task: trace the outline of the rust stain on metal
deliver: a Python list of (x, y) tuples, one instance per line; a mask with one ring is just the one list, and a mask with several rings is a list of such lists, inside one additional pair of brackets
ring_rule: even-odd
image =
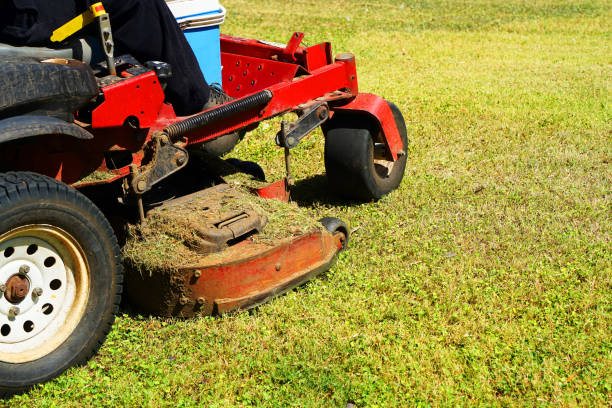
[[(234, 310), (254, 307), (312, 278), (330, 267), (337, 253), (343, 248), (342, 237), (329, 233), (318, 223), (309, 219), (302, 222), (303, 215), (289, 210), (282, 219), (276, 216), (274, 225), (267, 223), (263, 208), (250, 207), (259, 201), (270, 203), (278, 201), (261, 199), (222, 184), (168, 202), (150, 211), (147, 219), (151, 222), (142, 226), (132, 238), (137, 242), (149, 242), (147, 236), (156, 237), (160, 228), (173, 237), (177, 237), (180, 244), (168, 247), (168, 258), (152, 262), (141, 256), (143, 251), (134, 251), (132, 256), (126, 256), (125, 289), (130, 300), (152, 314), (185, 317), (201, 314), (206, 315), (226, 313)], [(279, 203), (269, 207), (287, 210), (286, 204)], [(245, 197), (253, 197), (254, 202)]]
[(15, 274), (8, 279), (6, 283), (6, 287), (5, 296), (6, 300), (14, 304), (21, 302), (27, 295), (29, 291), (30, 284), (28, 278), (20, 274)]
[[(313, 278), (330, 267), (342, 246), (340, 237), (324, 231), (314, 231), (295, 238), (280, 240), (274, 245), (265, 245), (248, 242), (233, 246), (218, 254), (202, 258), (198, 265), (192, 265), (172, 271), (152, 271), (147, 275), (128, 274), (127, 286), (129, 297), (148, 312), (165, 316), (187, 317), (199, 314), (207, 315), (227, 313), (239, 309), (248, 309), (263, 303)], [(146, 291), (129, 289), (147, 287)]]

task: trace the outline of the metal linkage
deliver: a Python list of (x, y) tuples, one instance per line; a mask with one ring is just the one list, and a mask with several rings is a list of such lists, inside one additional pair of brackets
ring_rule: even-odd
[(176, 144), (171, 143), (168, 136), (164, 132), (159, 132), (153, 136), (150, 147), (152, 151), (152, 158), (147, 164), (139, 168), (135, 165), (130, 165), (130, 178), (125, 180), (124, 185), (125, 191), (134, 194), (137, 201), (139, 217), (142, 222), (145, 217), (144, 209), (141, 195), (150, 190), (152, 186), (184, 167), (186, 166), (189, 158), (188, 152), (182, 147)]
[(329, 119), (329, 106), (325, 103), (317, 103), (303, 111), (300, 116), (295, 122), (289, 123), (283, 121), (281, 125), (281, 131), (277, 134), (276, 139), (277, 145), (290, 149), (295, 147), (300, 141), (312, 131)]
[(301, 111), (299, 118), (295, 122), (289, 123), (282, 121), (281, 125), (281, 129), (276, 136), (276, 141), (277, 145), (284, 148), (284, 157), (285, 161), (286, 177), (288, 185), (294, 185), (294, 180), (291, 171), (291, 160), (290, 149), (294, 148), (298, 143), (312, 131), (329, 119), (329, 108), (327, 103), (321, 102), (313, 105)]

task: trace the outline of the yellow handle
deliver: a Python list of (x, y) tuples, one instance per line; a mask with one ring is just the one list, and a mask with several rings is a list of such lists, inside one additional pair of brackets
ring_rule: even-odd
[(60, 42), (80, 30), (91, 22), (96, 18), (106, 13), (101, 1), (93, 5), (87, 10), (66, 23), (57, 29), (53, 31), (52, 35), (50, 39), (54, 42)]

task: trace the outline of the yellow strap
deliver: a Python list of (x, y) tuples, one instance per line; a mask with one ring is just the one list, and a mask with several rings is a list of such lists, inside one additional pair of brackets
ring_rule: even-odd
[(54, 31), (50, 39), (54, 42), (60, 42), (80, 30), (91, 22), (97, 17), (106, 13), (101, 2), (98, 2), (93, 5), (87, 10), (66, 23)]

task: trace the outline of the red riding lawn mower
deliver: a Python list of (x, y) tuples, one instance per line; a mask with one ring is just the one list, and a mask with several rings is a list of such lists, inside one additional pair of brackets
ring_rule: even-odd
[[(325, 138), (325, 168), (332, 192), (357, 201), (377, 199), (398, 187), (405, 169), (407, 138), (404, 121), (397, 107), (377, 96), (358, 92), (355, 59), (350, 53), (332, 57), (330, 43), (301, 47), (302, 33), (295, 33), (286, 45), (222, 35), (220, 40), (224, 90), (235, 99), (188, 117), (176, 117), (172, 106), (164, 101), (164, 83), (171, 70), (165, 63), (133, 60), (130, 56), (114, 57), (108, 14), (97, 15), (107, 59), (96, 66), (61, 56), (62, 50), (19, 47), (3, 55), (0, 65), (0, 392), (6, 396), (57, 376), (70, 367), (87, 361), (103, 343), (118, 309), (124, 284), (129, 300), (152, 314), (186, 317), (197, 314), (217, 314), (254, 307), (302, 283), (328, 269), (348, 241), (350, 229), (335, 217), (313, 222), (288, 204), (291, 182), (290, 151), (312, 131), (321, 125)], [(283, 122), (275, 141), (285, 152), (287, 177), (271, 184), (264, 183), (263, 170), (254, 163), (220, 159), (202, 147), (235, 131), (253, 130), (261, 121), (291, 112), (298, 114), (294, 123)], [(244, 175), (245, 186), (226, 181), (237, 174)]]

